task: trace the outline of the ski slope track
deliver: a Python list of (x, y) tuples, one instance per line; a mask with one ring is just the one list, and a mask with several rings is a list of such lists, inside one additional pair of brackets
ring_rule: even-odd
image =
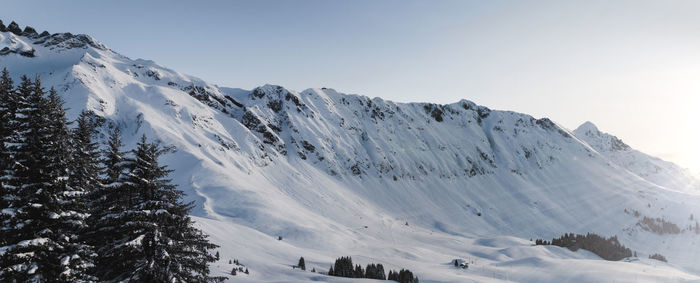
[[(678, 166), (634, 150), (612, 135), (602, 133), (590, 122), (572, 132), (549, 120), (509, 111), (492, 110), (466, 100), (450, 104), (402, 103), (343, 93), (327, 88), (311, 88), (300, 92), (269, 84), (250, 90), (221, 87), (143, 59), (131, 59), (112, 50), (87, 35), (37, 33), (26, 29), (22, 32), (0, 31), (0, 67), (7, 68), (17, 82), (22, 74), (40, 76), (45, 87), (55, 87), (64, 98), (72, 120), (85, 108), (104, 118), (103, 134), (113, 127), (120, 127), (130, 148), (143, 133), (175, 149), (163, 161), (176, 171), (171, 177), (196, 205), (192, 213), (198, 224), (220, 246), (221, 261), (212, 264), (215, 274), (228, 274), (232, 268), (228, 259), (238, 259), (251, 273), (228, 277), (231, 282), (297, 282), (301, 281), (362, 282), (367, 279), (338, 278), (291, 268), (303, 255), (308, 269), (326, 272), (336, 257), (349, 256), (358, 264), (381, 263), (390, 269), (408, 268), (424, 282), (645, 282), (700, 281), (700, 237), (693, 228), (700, 213), (699, 181)], [(550, 239), (569, 232), (618, 236), (620, 241), (640, 256), (612, 263), (582, 249), (576, 252), (553, 246), (534, 246), (534, 238)], [(644, 216), (674, 223), (683, 231), (678, 234), (656, 233), (639, 224)], [(451, 263), (455, 258), (471, 262), (469, 269), (456, 269)], [(669, 263), (647, 259), (653, 252), (663, 254)]]

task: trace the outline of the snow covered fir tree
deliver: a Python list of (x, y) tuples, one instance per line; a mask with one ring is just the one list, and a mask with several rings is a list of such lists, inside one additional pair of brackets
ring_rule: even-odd
[(208, 264), (216, 259), (209, 251), (218, 247), (207, 240), (207, 236), (197, 229), (188, 215), (193, 203), (182, 203), (183, 192), (175, 187), (167, 177), (172, 171), (159, 164), (159, 157), (167, 152), (159, 143), (148, 141), (145, 134), (134, 150), (127, 152), (123, 151), (119, 131), (115, 128), (103, 151), (95, 140), (99, 118), (89, 112), (83, 112), (73, 124), (67, 120), (62, 99), (53, 88), (45, 92), (39, 78), (31, 79), (24, 75), (16, 88), (6, 68), (0, 78), (0, 203), (2, 207), (0, 233), (0, 282), (82, 282), (105, 281), (154, 282), (207, 282), (222, 279), (210, 276)]

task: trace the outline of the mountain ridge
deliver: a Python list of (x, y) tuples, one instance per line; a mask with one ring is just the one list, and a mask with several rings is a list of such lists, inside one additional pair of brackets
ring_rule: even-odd
[(681, 167), (671, 162), (641, 152), (631, 147), (615, 136), (601, 131), (591, 122), (587, 121), (573, 131), (574, 135), (583, 140), (603, 155), (614, 163), (653, 183), (657, 184), (666, 188), (684, 191), (694, 193), (700, 192), (700, 183), (692, 174), (689, 170)]

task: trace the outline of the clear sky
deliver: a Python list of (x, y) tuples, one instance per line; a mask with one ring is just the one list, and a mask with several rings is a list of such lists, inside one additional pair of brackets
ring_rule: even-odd
[(589, 119), (602, 130), (616, 135), (634, 147), (700, 172), (700, 15), (700, 1), (390, 1), (386, 0), (348, 1), (30, 1), (4, 0), (0, 6), (0, 19), (34, 27), (39, 31), (83, 33), (90, 34), (114, 50), (128, 57), (150, 59), (181, 72), (193, 75), (222, 86), (250, 88), (267, 83), (278, 84), (297, 90), (313, 87), (331, 87), (340, 91), (404, 102), (422, 101), (449, 103), (464, 98), (492, 108), (524, 112), (538, 117), (548, 117), (571, 129)]

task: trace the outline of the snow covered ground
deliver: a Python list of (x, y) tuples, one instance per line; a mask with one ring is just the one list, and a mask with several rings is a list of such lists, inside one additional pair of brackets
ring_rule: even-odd
[[(334, 251), (352, 256), (354, 262), (365, 264), (372, 262), (380, 262), (391, 269), (408, 268), (420, 276), (421, 282), (682, 282), (700, 280), (698, 276), (678, 269), (669, 264), (644, 258), (615, 262), (604, 261), (592, 253), (582, 250), (575, 252), (553, 246), (535, 246), (529, 240), (506, 236), (482, 237), (456, 237), (423, 229), (394, 227), (398, 235), (391, 242), (375, 241), (364, 243), (354, 243), (349, 238), (346, 245), (340, 246)], [(198, 218), (198, 222), (212, 235), (212, 239), (224, 245), (221, 249), (221, 260), (213, 265), (213, 269), (220, 274), (229, 273), (233, 265), (228, 263), (229, 259), (237, 259), (251, 270), (249, 275), (241, 274), (231, 278), (230, 282), (282, 282), (299, 281), (352, 282), (356, 281), (313, 273), (311, 269), (326, 272), (335, 258), (327, 249), (311, 247), (300, 248), (309, 244), (302, 240), (279, 240), (248, 227), (224, 221)], [(292, 268), (301, 255), (306, 259), (307, 272)], [(453, 267), (452, 259), (462, 259), (471, 264), (467, 269)]]
[[(0, 49), (17, 50), (0, 56), (0, 67), (7, 67), (16, 79), (22, 74), (40, 75), (45, 86), (53, 86), (65, 97), (71, 119), (86, 107), (107, 119), (103, 129), (120, 126), (130, 147), (143, 133), (177, 149), (163, 161), (176, 171), (172, 178), (197, 205), (192, 215), (219, 246), (221, 260), (212, 266), (216, 273), (230, 273), (229, 259), (237, 259), (251, 271), (231, 277), (230, 281), (277, 282), (308, 281), (350, 282), (355, 280), (331, 277), (308, 271), (326, 272), (336, 258), (349, 255), (358, 264), (379, 263), (390, 269), (408, 268), (424, 282), (563, 282), (641, 282), (700, 281), (700, 237), (693, 228), (700, 213), (698, 181), (677, 166), (633, 150), (588, 123), (571, 133), (550, 120), (508, 111), (494, 111), (466, 100), (447, 105), (400, 103), (340, 93), (330, 89), (310, 89), (298, 92), (271, 85), (248, 90), (219, 87), (142, 59), (131, 59), (112, 51), (89, 36), (62, 34), (45, 36), (0, 32)], [(605, 261), (587, 251), (572, 252), (563, 248), (532, 245), (535, 238), (551, 239), (567, 232), (617, 235), (622, 243), (638, 253), (639, 257), (617, 262)], [(637, 225), (644, 216), (664, 219), (684, 230), (679, 234), (656, 234)], [(453, 267), (454, 258), (473, 262), (467, 270)], [(291, 268), (302, 255), (306, 260), (307, 272)], [(669, 263), (646, 259), (653, 253), (663, 253)]]

